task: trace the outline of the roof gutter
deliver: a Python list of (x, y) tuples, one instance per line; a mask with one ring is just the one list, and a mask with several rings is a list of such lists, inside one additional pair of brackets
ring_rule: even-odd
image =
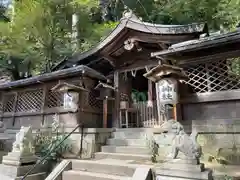
[(87, 76), (93, 78), (93, 79), (104, 80), (104, 81), (108, 79), (105, 76), (98, 72), (86, 66), (81, 65), (75, 67), (61, 70), (52, 72), (53, 73), (47, 73), (29, 78), (15, 81), (10, 82), (6, 83), (0, 84), (0, 90), (14, 88), (25, 86), (33, 84), (41, 83), (54, 80), (81, 75)]

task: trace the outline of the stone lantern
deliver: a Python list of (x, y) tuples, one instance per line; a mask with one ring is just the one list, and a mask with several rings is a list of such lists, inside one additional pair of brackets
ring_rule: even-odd
[(147, 78), (154, 82), (155, 82), (156, 86), (157, 102), (158, 106), (158, 115), (160, 118), (160, 106), (163, 105), (166, 113), (167, 119), (173, 119), (177, 120), (177, 111), (176, 106), (179, 102), (179, 87), (178, 85), (180, 80), (184, 80), (187, 79), (187, 76), (183, 70), (184, 69), (175, 66), (163, 64), (164, 65), (159, 65), (151, 70), (145, 74), (143, 75)]
[(108, 117), (108, 101), (110, 100), (114, 100), (113, 96), (115, 89), (114, 87), (110, 85), (105, 83), (99, 82), (97, 86), (96, 85), (95, 89), (100, 91), (100, 97), (96, 98), (103, 101), (103, 127), (106, 128), (107, 128), (108, 124), (107, 122), (108, 120), (107, 115)]
[(83, 91), (89, 91), (86, 89), (81, 85), (82, 86), (72, 84), (65, 82), (60, 82), (50, 90), (54, 91), (63, 92), (64, 98), (64, 109), (66, 109), (70, 111), (77, 111), (78, 107), (79, 99), (79, 93)]

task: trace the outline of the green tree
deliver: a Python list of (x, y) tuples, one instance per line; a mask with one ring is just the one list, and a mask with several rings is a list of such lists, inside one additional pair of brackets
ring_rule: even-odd
[(151, 13), (151, 17), (154, 21), (166, 24), (183, 24), (197, 22), (207, 22), (210, 29), (214, 30), (218, 30), (222, 26), (226, 28), (230, 27), (235, 26), (238, 21), (239, 12), (236, 8), (239, 3), (238, 1), (222, 0), (204, 0), (200, 1), (196, 0), (187, 1), (183, 0), (176, 0), (178, 1), (170, 0), (166, 1), (158, 0), (156, 2), (156, 9)]
[(43, 71), (45, 72), (49, 72), (52, 65), (65, 58), (71, 55), (76, 50), (72, 48), (72, 15), (76, 14), (80, 19), (77, 24), (77, 34), (78, 46), (77, 51), (84, 51), (91, 47), (102, 38), (106, 30), (111, 28), (115, 25), (110, 23), (101, 24), (103, 21), (97, 21), (97, 14), (99, 10), (96, 2), (92, 1), (83, 1), (61, 0), (58, 1), (52, 0), (47, 1), (43, 0), (24, 0), (26, 1), (16, 2), (15, 7), (15, 12), (12, 23), (2, 23), (0, 29), (1, 41), (0, 48), (1, 58), (0, 65), (9, 71), (10, 71), (15, 80), (21, 78), (21, 72), (28, 72), (29, 75), (39, 73)]
[(7, 71), (10, 68), (16, 71), (14, 74), (19, 74), (19, 77), (13, 76), (16, 79), (20, 78), (21, 74), (28, 72), (31, 74), (30, 71), (38, 70), (43, 70), (43, 66), (45, 66), (47, 71), (52, 62), (56, 59), (59, 54), (55, 51), (60, 50), (54, 47), (58, 46), (61, 42), (65, 46), (64, 39), (65, 41), (63, 34), (64, 30), (59, 25), (54, 15), (56, 14), (60, 8), (56, 5), (49, 1), (37, 0), (27, 0), (15, 2), (15, 13), (13, 16), (13, 21), (10, 23), (5, 23), (1, 25), (0, 34), (1, 32), (1, 41), (0, 52), (4, 55), (2, 59), (1, 64), (8, 64)]
[(124, 6), (126, 6), (134, 11), (136, 15), (142, 18), (144, 21), (161, 24), (185, 24), (199, 22), (207, 22), (211, 30), (218, 30), (222, 27), (229, 29), (236, 26), (239, 22), (240, 9), (235, 7), (238, 7), (240, 2), (239, 0), (191, 0), (138, 0), (134, 1), (130, 0), (109, 0), (110, 4), (106, 4), (111, 7), (108, 7), (109, 13), (114, 15), (115, 20), (119, 20), (124, 9)]

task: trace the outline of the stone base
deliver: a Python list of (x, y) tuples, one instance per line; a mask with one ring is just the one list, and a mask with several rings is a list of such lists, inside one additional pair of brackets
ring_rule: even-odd
[(4, 156), (3, 155), (2, 163), (6, 165), (21, 166), (19, 165), (30, 164), (34, 164), (36, 163), (38, 159), (37, 156), (30, 154), (22, 154), (19, 152), (12, 152), (8, 153), (8, 155)]
[[(37, 174), (32, 174), (28, 176), (27, 176), (25, 180), (42, 180), (46, 178), (46, 173), (35, 173)], [(15, 177), (15, 178), (0, 174), (0, 179), (3, 180), (22, 180), (23, 176), (19, 177)]]
[(197, 159), (186, 159), (180, 158), (182, 159), (167, 159), (168, 162), (171, 163), (183, 164), (198, 165), (200, 164), (200, 161)]
[(211, 170), (207, 170), (204, 168), (204, 164), (198, 164), (200, 163), (196, 160), (180, 159), (175, 159), (165, 163), (164, 163), (156, 167), (155, 171), (156, 171), (157, 180), (184, 180), (182, 179), (189, 180), (193, 179), (204, 180), (212, 180), (212, 172)]
[[(24, 175), (31, 169), (32, 169), (34, 165), (16, 166), (1, 164), (0, 165), (0, 179), (3, 180), (21, 180)], [(44, 166), (42, 165), (38, 165), (28, 176), (26, 179), (27, 180), (40, 180), (45, 179), (46, 175), (46, 174), (44, 171)]]
[(194, 165), (190, 164), (186, 164), (170, 163), (163, 163), (158, 166), (156, 167), (159, 168), (164, 169), (169, 170), (167, 169), (174, 170), (186, 171), (197, 172), (204, 172), (205, 168), (204, 164)]
[[(17, 166), (13, 166), (9, 165), (0, 164), (0, 174), (15, 178), (15, 177), (24, 176), (34, 165)], [(43, 165), (39, 165), (30, 173), (32, 174), (42, 172), (44, 172), (43, 167)]]

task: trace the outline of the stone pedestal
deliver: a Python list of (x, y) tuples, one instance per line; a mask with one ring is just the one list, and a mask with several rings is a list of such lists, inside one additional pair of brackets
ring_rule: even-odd
[(212, 180), (212, 171), (208, 169), (205, 169), (205, 168), (204, 164), (198, 162), (198, 160), (182, 159), (173, 159), (156, 167), (156, 179), (159, 180), (185, 180), (183, 179), (192, 180), (196, 179), (201, 180)]
[[(33, 167), (37, 161), (37, 157), (31, 154), (22, 154), (19, 152), (11, 152), (7, 154), (9, 155), (3, 156), (3, 160), (1, 165), (0, 163), (0, 179), (6, 180), (4, 179), (8, 178), (12, 180), (21, 180), (21, 179), (29, 170), (33, 168)], [(43, 170), (43, 166), (42, 165), (38, 165), (29, 175), (26, 179), (27, 180), (40, 180), (44, 179), (46, 175)]]
[(9, 153), (7, 154), (9, 155), (3, 156), (3, 158), (2, 163), (6, 165), (19, 166), (33, 164), (35, 164), (38, 158), (35, 155), (31, 154), (23, 154), (19, 152), (11, 152)]
[[(3, 180), (21, 180), (24, 176), (27, 173), (32, 169), (37, 162), (38, 158), (34, 155), (33, 146), (32, 148), (33, 140), (33, 136), (31, 127), (21, 127), (20, 131), (16, 134), (16, 140), (13, 144), (12, 148), (12, 152), (8, 153), (6, 156), (3, 156), (2, 164), (0, 164), (0, 179)], [(37, 167), (33, 169), (25, 179), (26, 180), (40, 180), (45, 179), (45, 174), (42, 170), (41, 164), (37, 166)]]

